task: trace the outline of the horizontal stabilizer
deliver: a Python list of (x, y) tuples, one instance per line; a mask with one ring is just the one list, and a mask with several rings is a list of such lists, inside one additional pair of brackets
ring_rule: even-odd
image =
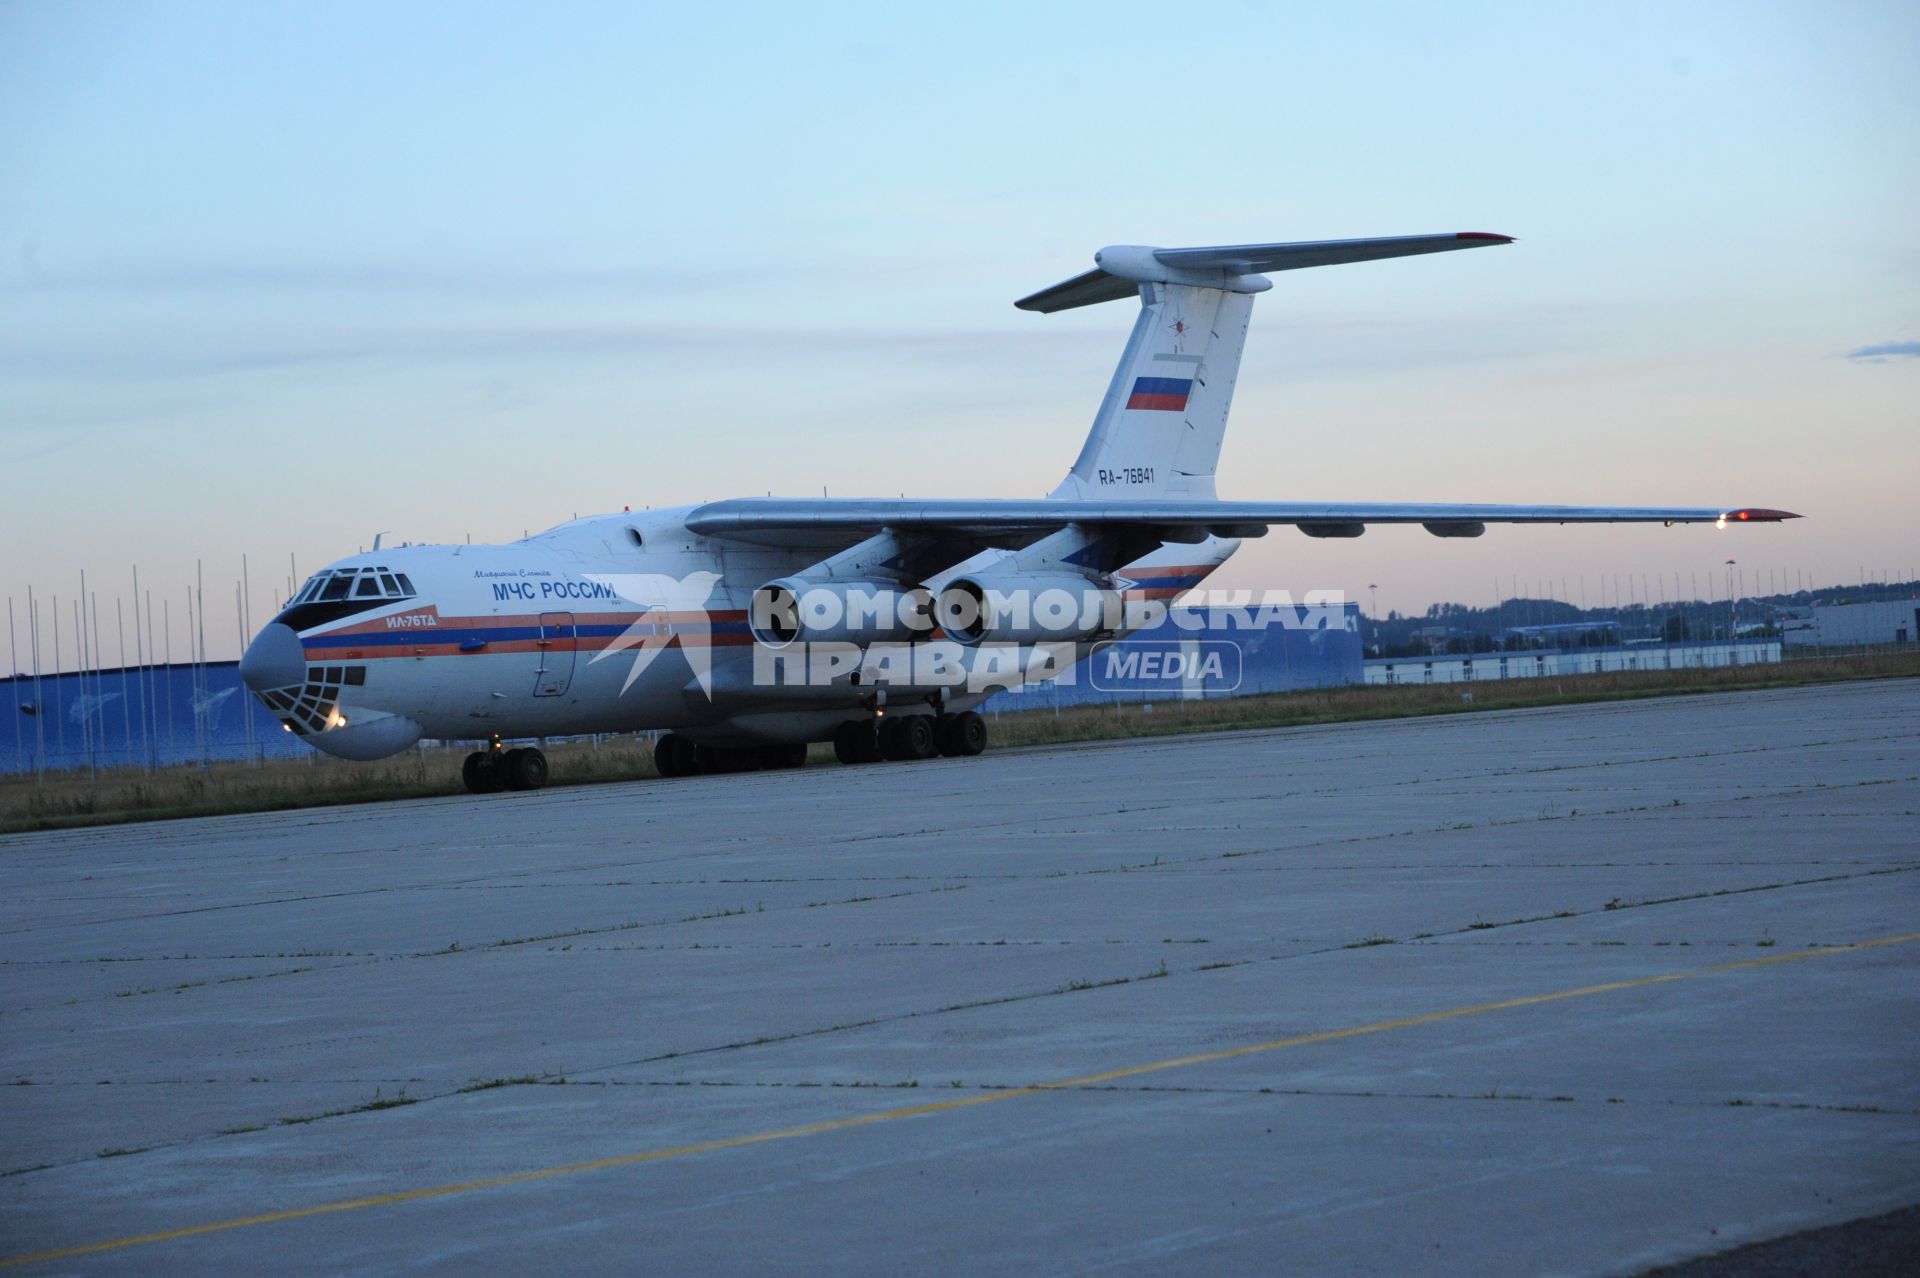
[(1260, 277), (1273, 272), (1512, 243), (1512, 237), (1482, 231), (1425, 235), (1187, 248), (1155, 248), (1143, 246), (1113, 246), (1096, 253), (1097, 268), (1015, 302), (1020, 309), (1047, 313), (1131, 297), (1142, 283), (1177, 283), (1251, 293), (1269, 286)]
[(1140, 287), (1136, 282), (1111, 275), (1099, 267), (1015, 302), (1018, 308), (1047, 313), (1128, 298), (1135, 295)]
[(1155, 258), (1169, 266), (1188, 269), (1211, 267), (1242, 273), (1262, 273), (1365, 261), (1511, 243), (1513, 237), (1479, 232), (1202, 248), (1155, 250)]

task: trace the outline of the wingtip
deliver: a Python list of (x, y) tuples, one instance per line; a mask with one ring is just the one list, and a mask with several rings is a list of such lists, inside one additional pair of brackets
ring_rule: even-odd
[(1788, 520), (1804, 517), (1796, 512), (1766, 508), (1741, 508), (1727, 512), (1722, 518), (1727, 522), (1780, 522)]
[(1515, 242), (1515, 237), (1498, 233), (1478, 232), (1457, 232), (1454, 238), (1464, 241), (1472, 241), (1493, 244), (1506, 244)]

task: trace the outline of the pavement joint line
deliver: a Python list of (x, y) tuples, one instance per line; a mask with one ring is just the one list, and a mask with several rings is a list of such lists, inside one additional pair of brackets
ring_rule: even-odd
[(1443, 1022), (1473, 1016), (1823, 957), (1920, 942), (1920, 931), (1841, 945), (1826, 946), (1447, 1009), (1150, 1062), (1019, 1087), (760, 1132), (465, 1181), (292, 1208), (9, 1257), (0, 1257), (2, 1269), (320, 1216), (446, 1197), (595, 1171), (651, 1163), (965, 1109), (1050, 1092), (1068, 1091), (1163, 1071)]

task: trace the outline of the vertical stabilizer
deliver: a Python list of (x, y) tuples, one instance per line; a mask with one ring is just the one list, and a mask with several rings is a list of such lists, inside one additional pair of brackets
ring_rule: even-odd
[(1052, 496), (1083, 499), (1100, 497), (1212, 499), (1215, 495), (1215, 473), (1251, 311), (1252, 296), (1220, 289), (1174, 284), (1140, 284), (1141, 307), (1136, 323), (1077, 461)]
[(1143, 307), (1077, 462), (1051, 496), (1058, 498), (1214, 499), (1215, 475), (1254, 294), (1271, 288), (1267, 273), (1512, 243), (1511, 237), (1477, 231), (1431, 235), (1182, 248), (1113, 245), (1095, 254), (1096, 268), (1015, 302), (1022, 309), (1046, 313), (1139, 296)]

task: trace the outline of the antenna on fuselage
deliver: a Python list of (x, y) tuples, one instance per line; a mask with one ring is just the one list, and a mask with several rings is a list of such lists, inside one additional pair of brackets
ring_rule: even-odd
[(376, 533), (372, 544), (372, 549), (375, 553), (380, 550), (385, 532), (381, 531)]

